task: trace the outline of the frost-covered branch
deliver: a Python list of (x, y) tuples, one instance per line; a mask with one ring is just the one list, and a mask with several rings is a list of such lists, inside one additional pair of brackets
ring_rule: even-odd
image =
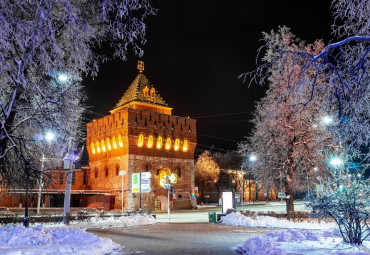
[[(156, 10), (151, 6), (148, 0), (134, 0), (80, 1), (60, 0), (12, 1), (0, 0), (0, 156), (0, 173), (3, 180), (9, 184), (16, 184), (15, 178), (22, 178), (21, 174), (25, 167), (30, 167), (37, 172), (37, 163), (41, 148), (34, 139), (35, 135), (42, 136), (48, 129), (58, 133), (58, 145), (48, 149), (58, 158), (66, 152), (66, 143), (73, 137), (73, 148), (81, 138), (80, 126), (84, 107), (83, 103), (85, 96), (80, 80), (83, 75), (97, 75), (100, 62), (109, 58), (96, 51), (102, 45), (111, 45), (114, 51), (113, 55), (118, 58), (125, 59), (130, 49), (142, 56), (142, 46), (145, 41), (146, 26), (144, 22), (145, 17), (155, 14)], [(68, 81), (62, 82), (57, 80), (60, 74), (68, 75)]]

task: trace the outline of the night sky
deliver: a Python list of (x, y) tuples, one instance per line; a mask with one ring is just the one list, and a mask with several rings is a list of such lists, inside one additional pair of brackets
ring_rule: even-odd
[[(330, 26), (333, 22), (330, 10), (330, 1), (325, 0), (311, 1), (223, 1), (209, 0), (188, 1), (158, 0), (151, 3), (158, 11), (158, 15), (147, 19), (147, 42), (144, 46), (145, 53), (141, 60), (145, 62), (145, 74), (170, 107), (174, 107), (173, 114), (179, 116), (188, 116), (197, 119), (198, 145), (196, 156), (206, 149), (216, 152), (236, 149), (238, 143), (248, 135), (252, 127), (249, 121), (256, 101), (264, 95), (265, 88), (254, 84), (250, 88), (237, 77), (241, 74), (255, 69), (256, 51), (261, 45), (262, 31), (270, 31), (283, 24), (291, 28), (293, 33), (309, 42), (321, 38), (327, 44), (331, 37)], [(87, 103), (93, 113), (87, 114), (87, 121), (109, 114), (138, 73), (136, 66), (138, 58), (131, 51), (126, 62), (114, 60), (102, 64), (98, 76), (94, 80), (87, 78), (83, 81), (89, 98)]]

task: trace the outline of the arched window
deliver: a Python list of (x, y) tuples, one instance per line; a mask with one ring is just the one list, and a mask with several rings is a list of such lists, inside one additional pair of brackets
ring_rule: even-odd
[(155, 90), (153, 86), (150, 90), (150, 96), (151, 98), (155, 98)]
[(113, 135), (112, 140), (113, 149), (117, 149), (117, 144), (115, 136), (114, 137)]
[(177, 177), (181, 177), (181, 168), (179, 167), (177, 167)]
[(72, 185), (75, 185), (76, 178), (76, 174), (74, 170), (72, 173)]
[(144, 167), (144, 172), (149, 172), (149, 166), (147, 163)]
[(94, 143), (91, 143), (90, 147), (91, 146), (92, 155), (93, 154), (97, 153), (96, 152), (95, 148)]
[(112, 149), (111, 145), (110, 140), (108, 137), (106, 140), (107, 149), (110, 150)]
[(101, 148), (103, 152), (107, 152), (106, 151), (105, 141), (103, 140), (101, 140)]
[(98, 168), (95, 168), (94, 170), (94, 174), (95, 178), (98, 178)]
[(59, 184), (63, 184), (64, 174), (65, 173), (60, 173), (60, 179)]
[(146, 97), (150, 96), (148, 94), (149, 90), (147, 86), (145, 86), (142, 91), (143, 91), (144, 96)]
[(151, 135), (149, 135), (147, 143), (147, 148), (152, 148), (153, 146), (153, 136)]
[(120, 135), (118, 135), (118, 141), (119, 147), (123, 148), (123, 143), (122, 136)]
[(157, 149), (161, 149), (162, 148), (163, 138), (160, 136), (158, 136), (157, 141), (157, 146), (156, 144)]
[(98, 142), (97, 140), (96, 145), (97, 153), (100, 153), (101, 152), (99, 140)]
[(175, 139), (175, 143), (174, 148), (175, 151), (178, 151), (180, 147), (180, 140), (179, 139)]
[(108, 177), (109, 173), (109, 169), (107, 165), (105, 168), (105, 177)]
[(184, 140), (183, 145), (183, 152), (187, 152), (188, 150), (188, 140)]
[(115, 167), (116, 172), (116, 176), (120, 175), (119, 174), (119, 168), (120, 168), (119, 164), (116, 164)]
[(142, 147), (144, 143), (144, 135), (143, 134), (139, 134), (138, 139), (138, 147)]
[(159, 172), (159, 186), (164, 187), (164, 186), (166, 183), (166, 178), (169, 174), (170, 176), (170, 171), (167, 169), (161, 169)]
[(166, 150), (170, 150), (171, 148), (171, 138), (168, 137), (166, 140), (165, 150), (166, 148)]
[(87, 185), (87, 176), (88, 178), (87, 174), (87, 170), (85, 169), (83, 169), (83, 185)]

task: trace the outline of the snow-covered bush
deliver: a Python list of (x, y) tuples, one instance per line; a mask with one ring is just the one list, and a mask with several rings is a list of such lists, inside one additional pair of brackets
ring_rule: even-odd
[(349, 176), (337, 169), (337, 172), (334, 172), (332, 176), (320, 184), (320, 188), (316, 191), (310, 192), (307, 196), (307, 201), (306, 206), (312, 208), (313, 215), (320, 218), (329, 216), (335, 220), (338, 226), (344, 242), (359, 245), (370, 235), (370, 231), (368, 223), (370, 216), (370, 180), (353, 179), (349, 179)]

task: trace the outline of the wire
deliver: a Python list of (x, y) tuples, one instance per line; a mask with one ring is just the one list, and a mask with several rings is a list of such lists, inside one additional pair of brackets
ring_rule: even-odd
[(197, 133), (197, 135), (208, 137), (221, 140), (232, 142), (237, 142), (237, 143), (241, 141), (239, 141), (233, 140), (219, 137), (207, 135), (203, 134)]
[(207, 115), (203, 116), (191, 117), (195, 119), (200, 118), (216, 117), (223, 116), (236, 115), (243, 114), (247, 114), (252, 112), (250, 111), (246, 111), (248, 112), (243, 112), (229, 113), (223, 114)]
[(231, 121), (226, 121), (214, 122), (198, 123), (197, 122), (198, 126), (203, 125), (211, 125), (218, 124), (227, 123), (231, 123), (246, 122), (250, 122), (250, 120), (235, 120)]
[(199, 145), (203, 147), (208, 148), (212, 150), (213, 149), (215, 149), (227, 152), (231, 150), (228, 150), (220, 148), (215, 147), (212, 145), (213, 146), (209, 146), (197, 143), (197, 145)]
[(97, 112), (96, 112), (86, 109), (83, 111), (95, 114), (102, 116), (108, 116)]

